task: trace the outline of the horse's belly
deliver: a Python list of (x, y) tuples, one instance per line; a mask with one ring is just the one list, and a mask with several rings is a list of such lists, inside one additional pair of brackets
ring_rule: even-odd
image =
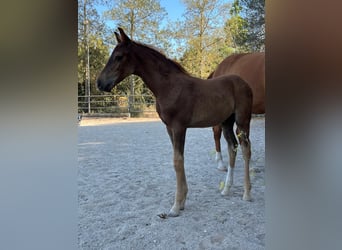
[(221, 106), (223, 107), (207, 108), (200, 108), (194, 111), (192, 117), (189, 127), (209, 127), (217, 125), (221, 123), (227, 119), (233, 112), (233, 110), (228, 104), (226, 105)]
[(202, 120), (204, 121), (197, 121), (193, 122), (186, 127), (193, 128), (203, 128), (210, 127), (218, 125), (222, 123), (222, 121), (212, 121), (210, 122), (206, 121)]

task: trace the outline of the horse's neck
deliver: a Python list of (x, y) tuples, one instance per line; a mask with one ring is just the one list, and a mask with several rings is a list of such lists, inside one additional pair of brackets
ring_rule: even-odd
[(148, 88), (152, 91), (155, 96), (158, 97), (161, 93), (161, 89), (165, 83), (165, 82), (162, 81), (162, 78), (160, 74), (157, 74), (159, 73), (150, 69), (151, 68), (144, 69), (144, 67), (140, 67), (140, 69), (136, 74), (141, 77), (144, 82)]
[[(147, 86), (153, 93), (157, 98), (161, 96), (165, 93), (169, 93), (175, 89), (179, 89), (178, 82), (173, 80), (174, 76), (170, 71), (169, 66), (165, 62), (161, 61), (157, 61), (150, 57), (143, 58), (139, 58), (142, 65), (136, 65), (136, 69), (135, 74), (141, 77)], [(168, 72), (167, 75), (163, 73)], [(139, 55), (142, 56), (144, 55)]]

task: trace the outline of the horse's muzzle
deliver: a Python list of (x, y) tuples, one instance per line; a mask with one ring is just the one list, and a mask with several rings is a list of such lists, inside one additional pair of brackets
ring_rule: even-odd
[(111, 91), (113, 87), (113, 83), (112, 82), (108, 83), (107, 83), (100, 79), (97, 79), (97, 88), (101, 91), (111, 92)]

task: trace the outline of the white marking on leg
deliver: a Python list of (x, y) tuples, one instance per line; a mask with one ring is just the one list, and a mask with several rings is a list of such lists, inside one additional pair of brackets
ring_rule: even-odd
[(179, 216), (180, 212), (180, 208), (175, 205), (173, 205), (168, 214), (168, 216), (172, 217), (176, 217)]
[(215, 160), (217, 161), (222, 160), (222, 156), (221, 152), (216, 152)]
[(223, 162), (222, 157), (222, 156), (221, 152), (216, 152), (216, 154), (215, 159), (218, 165), (218, 170), (225, 171), (227, 171), (227, 169)]
[(228, 195), (231, 187), (233, 184), (233, 178), (234, 172), (234, 168), (230, 167), (229, 166), (227, 174), (224, 188), (222, 192), (220, 193), (223, 195)]
[(244, 201), (251, 201), (252, 199), (249, 191), (244, 191), (243, 198)]

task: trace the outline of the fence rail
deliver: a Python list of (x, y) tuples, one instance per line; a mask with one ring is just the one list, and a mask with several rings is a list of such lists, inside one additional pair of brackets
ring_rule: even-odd
[(128, 116), (132, 117), (149, 116), (156, 116), (155, 105), (155, 100), (154, 96), (150, 95), (136, 95), (132, 96), (116, 95), (92, 95), (90, 96), (78, 96), (78, 113), (83, 115), (94, 116)]

